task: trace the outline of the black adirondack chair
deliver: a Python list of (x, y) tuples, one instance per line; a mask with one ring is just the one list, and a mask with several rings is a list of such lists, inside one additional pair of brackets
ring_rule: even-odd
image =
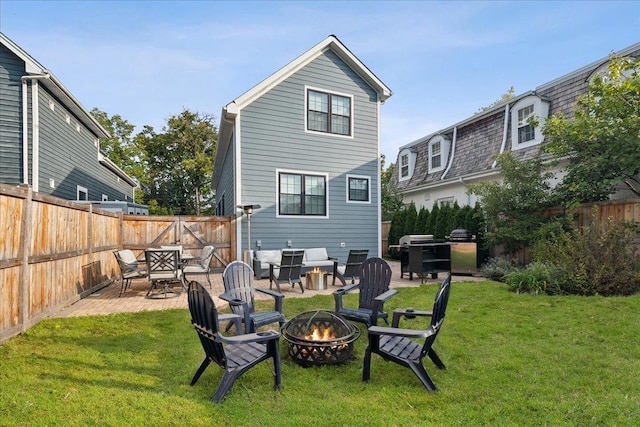
[(346, 280), (351, 280), (351, 284), (355, 283), (355, 279), (359, 277), (360, 264), (368, 257), (368, 249), (363, 250), (350, 250), (348, 256), (346, 263), (343, 264), (334, 259), (332, 285), (335, 286), (336, 278), (341, 281), (343, 286), (346, 286)]
[[(297, 284), (299, 285), (302, 293), (304, 293), (304, 289), (301, 276), (302, 261), (304, 256), (304, 250), (282, 250), (281, 262), (278, 264), (270, 263), (270, 289), (272, 288), (272, 284), (275, 283), (279, 292), (281, 292), (280, 284), (284, 283), (289, 284), (293, 287)], [(276, 268), (279, 271), (276, 273)]]
[(234, 384), (235, 380), (252, 367), (263, 361), (273, 358), (275, 389), (281, 389), (281, 372), (279, 350), (279, 341), (280, 333), (276, 331), (270, 331), (232, 336), (221, 335), (219, 321), (223, 319), (231, 320), (238, 315), (219, 316), (212, 298), (206, 290), (199, 282), (191, 281), (188, 287), (188, 302), (191, 315), (191, 321), (197, 333), (205, 353), (205, 358), (196, 372), (190, 384), (192, 387), (212, 361), (224, 369), (224, 374), (212, 399), (216, 403), (221, 402)]
[[(370, 377), (371, 357), (372, 352), (387, 360), (405, 366), (412, 370), (426, 388), (431, 391), (436, 391), (437, 387), (423, 365), (423, 360), (427, 355), (438, 368), (444, 370), (445, 366), (432, 347), (435, 340), (442, 326), (449, 297), (451, 276), (449, 274), (442, 283), (437, 293), (432, 311), (415, 311), (411, 309), (394, 310), (394, 314), (391, 327), (380, 327), (376, 326), (369, 328), (368, 333), (369, 343), (365, 351), (362, 381), (369, 381)], [(404, 317), (410, 319), (422, 316), (431, 316), (430, 328), (424, 330), (406, 329), (398, 328), (400, 318)], [(417, 342), (413, 339), (424, 339), (424, 343)]]
[[(388, 316), (384, 309), (384, 303), (398, 292), (389, 288), (392, 274), (391, 268), (387, 262), (380, 258), (374, 257), (369, 258), (362, 262), (359, 271), (359, 282), (339, 289), (333, 293), (335, 302), (335, 311), (347, 319), (358, 322), (364, 323), (368, 328), (377, 324), (378, 319), (382, 319), (388, 324)], [(359, 302), (357, 308), (349, 308), (343, 306), (343, 296), (348, 293), (359, 289)]]
[[(223, 281), (225, 292), (218, 297), (228, 302), (233, 313), (240, 315), (243, 321), (245, 321), (245, 312), (248, 316), (249, 320), (245, 325), (246, 333), (255, 332), (259, 327), (277, 322), (281, 328), (285, 322), (285, 317), (282, 310), (284, 294), (267, 289), (258, 288), (254, 287), (254, 273), (251, 267), (247, 264), (241, 261), (232, 261), (225, 269), (223, 273)], [(274, 298), (274, 310), (270, 311), (255, 311), (255, 302), (254, 300), (255, 292), (260, 292)]]

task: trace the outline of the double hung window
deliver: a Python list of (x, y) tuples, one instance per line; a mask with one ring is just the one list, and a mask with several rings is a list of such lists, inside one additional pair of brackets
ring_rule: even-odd
[(327, 212), (326, 207), (326, 188), (327, 180), (326, 176), (298, 173), (280, 172), (278, 177), (279, 183), (279, 192), (278, 196), (279, 200), (278, 215), (284, 215), (325, 216)]
[(352, 101), (350, 97), (309, 89), (307, 91), (307, 130), (349, 136), (351, 135)]
[(534, 108), (533, 104), (518, 110), (518, 145), (535, 139), (535, 128), (527, 121), (534, 116)]
[(366, 203), (370, 202), (370, 178), (362, 176), (349, 176), (348, 174), (347, 179), (347, 202), (362, 202)]

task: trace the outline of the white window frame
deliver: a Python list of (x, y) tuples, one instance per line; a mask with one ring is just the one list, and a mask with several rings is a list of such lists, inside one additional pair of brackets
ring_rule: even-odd
[[(428, 173), (433, 173), (441, 171), (445, 169), (448, 160), (450, 144), (450, 140), (446, 138), (442, 135), (436, 135), (429, 140), (428, 147), (428, 166)], [(440, 157), (440, 166), (436, 167), (432, 167), (433, 159), (436, 155)], [(440, 149), (439, 153), (434, 152), (434, 147), (439, 145)]]
[[(544, 136), (541, 131), (548, 116), (549, 108), (549, 102), (544, 100), (537, 96), (531, 95), (520, 100), (511, 108), (511, 130), (512, 150), (518, 150), (541, 144), (544, 140)], [(533, 114), (528, 117), (533, 117), (537, 120), (538, 124), (534, 129), (534, 139), (520, 143), (518, 137), (520, 128), (527, 125), (526, 120), (520, 127), (519, 122), (519, 111), (532, 106), (533, 106)]]
[[(292, 170), (286, 169), (276, 169), (275, 174), (275, 190), (276, 212), (276, 218), (288, 218), (311, 219), (325, 219), (329, 218), (329, 174), (315, 171)], [(325, 215), (312, 215), (298, 214), (294, 215), (290, 214), (280, 214), (280, 180), (279, 178), (282, 173), (287, 174), (311, 176), (320, 176), (325, 178)]]
[[(398, 177), (399, 181), (404, 181), (409, 179), (412, 177), (414, 170), (416, 155), (412, 150), (408, 149), (404, 149), (400, 151), (398, 159), (399, 166), (398, 169)], [(407, 176), (402, 176), (402, 158), (407, 155), (408, 165), (408, 172)]]
[[(355, 112), (354, 97), (353, 95), (315, 87), (304, 85), (304, 127), (305, 133), (341, 138), (352, 139), (354, 138), (354, 118)], [(312, 130), (308, 128), (308, 95), (309, 91), (321, 92), (330, 95), (335, 95), (351, 99), (350, 100), (350, 116), (349, 125), (350, 133), (349, 135), (327, 132)], [(329, 116), (331, 115), (331, 111), (329, 109)]]
[[(351, 175), (347, 174), (346, 177), (346, 203), (363, 204), (371, 204), (371, 176)], [(367, 181), (367, 200), (350, 200), (350, 179), (359, 179)]]
[[(89, 193), (87, 188), (79, 185), (77, 185), (76, 200), (81, 201), (88, 201), (89, 199)], [(80, 198), (80, 194), (83, 193), (86, 195), (86, 198), (82, 199)]]

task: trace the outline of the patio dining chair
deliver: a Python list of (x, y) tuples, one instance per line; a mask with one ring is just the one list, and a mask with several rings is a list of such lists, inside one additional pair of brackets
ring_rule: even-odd
[[(223, 273), (223, 281), (225, 292), (218, 297), (228, 302), (233, 313), (241, 316), (242, 321), (245, 323), (245, 329), (247, 333), (254, 332), (260, 327), (277, 322), (281, 328), (285, 322), (285, 317), (282, 310), (284, 294), (268, 289), (258, 288), (254, 287), (254, 273), (249, 265), (241, 261), (232, 261), (225, 269)], [(266, 311), (256, 311), (254, 298), (256, 291), (274, 298), (274, 309)]]
[[(423, 365), (423, 359), (428, 356), (441, 371), (447, 368), (433, 349), (434, 342), (443, 324), (450, 291), (451, 275), (449, 274), (442, 283), (436, 295), (432, 311), (416, 311), (412, 309), (395, 309), (391, 327), (383, 327), (373, 326), (368, 329), (368, 336), (369, 342), (365, 351), (362, 381), (369, 381), (371, 366), (371, 353), (377, 354), (386, 360), (399, 364), (408, 368), (417, 376), (426, 389), (436, 391), (437, 387)], [(431, 317), (429, 328), (423, 330), (399, 328), (399, 321), (401, 317), (412, 319), (418, 317)], [(423, 343), (415, 340), (424, 339)]]
[[(378, 319), (382, 319), (388, 324), (387, 320), (388, 316), (384, 309), (384, 303), (396, 294), (398, 290), (390, 289), (390, 285), (392, 274), (391, 266), (384, 260), (377, 257), (373, 257), (365, 260), (361, 265), (359, 271), (359, 282), (339, 289), (333, 293), (335, 302), (335, 311), (347, 319), (352, 321), (364, 323), (368, 328), (377, 324)], [(353, 308), (344, 306), (342, 297), (348, 293), (357, 290), (359, 291), (358, 307)]]
[(281, 292), (280, 284), (289, 284), (293, 287), (297, 284), (299, 285), (302, 293), (304, 293), (304, 289), (301, 276), (302, 262), (304, 255), (304, 250), (283, 250), (280, 263), (270, 263), (270, 271), (269, 278), (271, 290), (274, 281), (279, 292)]
[(193, 263), (188, 263), (184, 264), (182, 270), (185, 277), (185, 281), (187, 281), (187, 274), (205, 274), (210, 288), (212, 288), (210, 277), (210, 267), (211, 261), (213, 257), (215, 248), (211, 245), (208, 245), (203, 248), (200, 258), (195, 259)]
[[(280, 333), (272, 330), (257, 333), (243, 334), (228, 337), (222, 334), (219, 322), (224, 318), (218, 314), (216, 307), (210, 295), (200, 283), (193, 281), (188, 285), (188, 303), (191, 316), (191, 321), (197, 333), (206, 356), (196, 372), (190, 384), (193, 386), (212, 361), (224, 369), (224, 374), (212, 399), (216, 403), (221, 402), (232, 387), (236, 379), (247, 371), (261, 362), (273, 358), (275, 389), (281, 389), (281, 369), (279, 351), (279, 341)], [(228, 317), (237, 315), (228, 315), (223, 319), (232, 320)]]
[(355, 279), (359, 277), (359, 272), (361, 264), (368, 257), (368, 249), (361, 250), (350, 250), (348, 256), (346, 263), (341, 263), (336, 259), (334, 259), (334, 263), (332, 285), (335, 286), (336, 278), (341, 281), (343, 286), (346, 286), (346, 280), (351, 280), (351, 284), (355, 283)]
[(119, 266), (121, 277), (121, 288), (118, 296), (120, 297), (130, 286), (133, 279), (142, 278), (147, 277), (147, 273), (146, 268), (141, 267), (132, 250), (126, 249), (113, 252)]
[(171, 287), (172, 283), (180, 283), (182, 287), (186, 289), (180, 263), (179, 253), (178, 250), (148, 249), (144, 251), (147, 267), (147, 274), (151, 284), (146, 296), (150, 296), (153, 290), (159, 286), (162, 286), (162, 293), (166, 299), (167, 293), (175, 293)]

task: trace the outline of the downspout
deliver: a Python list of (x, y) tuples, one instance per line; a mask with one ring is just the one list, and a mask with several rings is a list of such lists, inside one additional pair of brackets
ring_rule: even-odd
[(27, 80), (32, 80), (32, 150), (33, 154), (32, 163), (32, 187), (35, 192), (39, 191), (38, 185), (39, 175), (39, 122), (38, 87), (37, 80), (50, 79), (50, 73), (45, 73), (38, 75), (27, 75), (21, 77), (22, 87), (22, 102), (23, 106), (22, 110), (23, 118), (22, 134), (23, 138), (23, 183), (29, 184), (28, 175), (29, 164), (28, 159), (28, 107), (27, 84)]
[(453, 161), (455, 153), (456, 144), (457, 138), (457, 126), (455, 126), (453, 132), (452, 145), (451, 150), (451, 154), (448, 166), (441, 176), (441, 180), (444, 180), (449, 171), (452, 166)]
[[(500, 154), (501, 154), (505, 151), (507, 138), (507, 134), (509, 119), (509, 104), (508, 102), (505, 106), (505, 115), (503, 131), (503, 137), (500, 150)], [(497, 165), (497, 160), (495, 160), (490, 168), (495, 169)]]

